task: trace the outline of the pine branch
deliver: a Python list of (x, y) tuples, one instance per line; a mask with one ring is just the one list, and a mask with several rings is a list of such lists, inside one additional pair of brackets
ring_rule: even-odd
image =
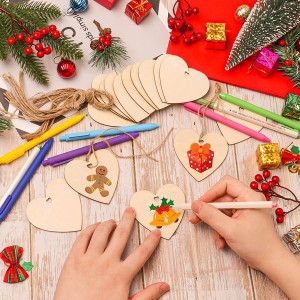
[(251, 55), (274, 42), (289, 31), (300, 22), (300, 9), (299, 0), (258, 0), (239, 33), (230, 53), (225, 69), (228, 70), (241, 62)]
[(0, 60), (2, 60), (2, 61), (6, 60), (9, 54), (9, 48), (7, 42), (7, 36), (6, 38), (7, 33), (3, 24), (3, 20), (2, 19), (0, 15), (0, 17), (0, 51)]
[(0, 114), (0, 133), (1, 133), (6, 130), (8, 130), (14, 127), (13, 126), (13, 125), (10, 120), (1, 113)]

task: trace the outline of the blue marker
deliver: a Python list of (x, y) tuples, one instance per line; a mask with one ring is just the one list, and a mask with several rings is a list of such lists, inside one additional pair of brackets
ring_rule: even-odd
[(147, 123), (145, 124), (141, 124), (130, 126), (119, 127), (115, 129), (108, 129), (98, 130), (83, 132), (73, 133), (62, 136), (60, 136), (59, 140), (62, 141), (74, 141), (94, 138), (101, 135), (102, 137), (118, 135), (123, 134), (124, 132), (128, 133), (133, 132), (140, 132), (153, 130), (159, 127), (159, 124), (153, 123)]
[(5, 219), (15, 203), (31, 179), (49, 151), (55, 139), (51, 138), (44, 144), (44, 145), (22, 178), (12, 193), (8, 196), (3, 204), (0, 209), (0, 222), (1, 222)]

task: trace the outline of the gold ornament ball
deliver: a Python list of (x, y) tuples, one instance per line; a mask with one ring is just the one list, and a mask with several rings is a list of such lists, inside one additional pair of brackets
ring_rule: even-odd
[(245, 22), (247, 18), (250, 13), (251, 9), (248, 5), (242, 5), (240, 6), (239, 6), (235, 12), (235, 19), (240, 22), (243, 23)]

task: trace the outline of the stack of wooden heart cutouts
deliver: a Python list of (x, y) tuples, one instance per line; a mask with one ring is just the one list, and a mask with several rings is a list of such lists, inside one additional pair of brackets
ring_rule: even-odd
[[(204, 74), (194, 69), (189, 68), (184, 60), (177, 56), (166, 54), (161, 56), (154, 60), (147, 60), (128, 66), (120, 73), (102, 74), (97, 76), (92, 83), (92, 88), (109, 92), (114, 98), (114, 106), (109, 110), (98, 110), (91, 105), (87, 106), (90, 115), (95, 121), (108, 126), (121, 126), (132, 125), (143, 120), (156, 111), (164, 108), (172, 104), (193, 101), (202, 97), (209, 91), (209, 80)], [(103, 103), (107, 103), (107, 99), (102, 98)]]

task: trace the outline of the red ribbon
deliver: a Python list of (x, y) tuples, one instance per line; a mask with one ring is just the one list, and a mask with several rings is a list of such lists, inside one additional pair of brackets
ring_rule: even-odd
[(286, 149), (282, 149), (281, 154), (281, 160), (283, 165), (289, 164), (294, 162), (296, 161), (300, 161), (300, 154), (298, 154), (298, 155), (291, 152), (290, 150)]

